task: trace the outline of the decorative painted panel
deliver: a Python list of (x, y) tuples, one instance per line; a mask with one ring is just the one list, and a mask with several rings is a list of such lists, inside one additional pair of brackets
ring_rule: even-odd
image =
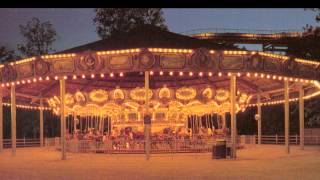
[(154, 56), (151, 52), (145, 51), (144, 51), (140, 53), (139, 56), (139, 61), (140, 67), (145, 68), (150, 68), (154, 65), (155, 61), (155, 57)]
[(251, 70), (255, 71), (262, 70), (263, 68), (263, 59), (262, 57), (258, 55), (253, 55), (255, 56), (251, 56), (247, 61), (248, 69)]
[(2, 80), (6, 82), (8, 82), (16, 80), (17, 76), (17, 72), (15, 68), (13, 66), (9, 65), (4, 65), (4, 67), (2, 69)]
[(290, 59), (286, 61), (283, 64), (283, 69), (285, 74), (288, 75), (292, 75), (297, 74), (298, 69), (299, 71), (298, 63), (292, 59)]
[(18, 77), (21, 78), (25, 78), (32, 77), (34, 73), (33, 72), (33, 67), (31, 63), (22, 63), (24, 64), (20, 64), (16, 66), (17, 68)]
[(132, 56), (122, 55), (120, 56), (113, 56), (109, 58), (104, 58), (105, 62), (108, 62), (106, 63), (108, 68), (117, 70), (130, 69), (133, 67)]
[(38, 75), (44, 75), (48, 73), (49, 73), (49, 63), (41, 59), (40, 59), (36, 61), (35, 62), (35, 74)]
[(191, 59), (192, 63), (198, 67), (201, 68), (205, 67), (209, 67), (211, 62), (211, 57), (207, 49), (203, 48), (198, 48), (200, 49), (196, 49), (194, 53), (192, 54)]
[(103, 63), (101, 59), (96, 56), (92, 54), (86, 54), (82, 56), (78, 59), (76, 61), (76, 66), (79, 70), (84, 71), (95, 71), (99, 70), (103, 67)]
[(221, 59), (220, 64), (221, 68), (228, 70), (239, 70), (244, 68), (244, 64), (243, 57), (241, 56), (223, 56)]
[(177, 69), (184, 68), (186, 63), (186, 59), (184, 55), (178, 54), (168, 54), (160, 56), (160, 66), (163, 68), (173, 69)]
[(74, 60), (72, 59), (65, 59), (63, 60), (57, 60), (53, 61), (53, 71), (56, 73), (66, 73), (73, 72), (75, 68), (74, 67)]
[(310, 77), (313, 77), (315, 74), (315, 70), (314, 66), (310, 65), (303, 64), (299, 64), (299, 75)]
[(263, 58), (264, 62), (264, 70), (272, 72), (278, 72), (281, 68), (281, 62), (278, 60), (273, 59), (269, 58)]

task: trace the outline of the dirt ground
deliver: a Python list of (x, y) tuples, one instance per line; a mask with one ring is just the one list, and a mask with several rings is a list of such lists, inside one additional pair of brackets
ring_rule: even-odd
[(229, 159), (213, 160), (210, 153), (194, 154), (156, 154), (152, 155), (150, 160), (146, 160), (144, 155), (130, 154), (121, 155), (109, 154), (87, 154), (67, 153), (67, 160), (60, 160), (60, 152), (46, 148), (19, 148), (15, 157), (11, 156), (11, 149), (5, 149), (0, 155), (0, 179), (43, 179), (47, 180), (54, 179), (74, 179), (78, 180), (87, 179), (102, 179), (119, 180), (126, 179), (130, 180), (135, 179), (145, 179), (149, 180), (158, 179), (164, 180), (173, 179), (185, 180), (200, 179), (279, 179), (320, 179), (320, 146), (307, 146), (304, 150), (300, 150), (298, 146), (291, 146), (291, 152), (288, 156), (283, 145), (248, 145), (243, 149), (238, 151), (238, 158), (234, 160)]

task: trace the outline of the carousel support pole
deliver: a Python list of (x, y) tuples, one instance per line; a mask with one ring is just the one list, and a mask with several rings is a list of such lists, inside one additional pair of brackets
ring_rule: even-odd
[(210, 126), (210, 127), (213, 134), (213, 124), (212, 120), (213, 122), (212, 118), (212, 114), (210, 114), (209, 118), (210, 120), (210, 124), (209, 122)]
[(217, 129), (220, 129), (221, 127), (221, 121), (222, 117), (217, 113)]
[(110, 124), (110, 128), (109, 126), (110, 134), (111, 136), (112, 134), (112, 128), (113, 130), (112, 125), (112, 118), (111, 116), (109, 120)]
[(206, 127), (208, 130), (209, 126), (209, 115), (207, 114), (205, 115), (206, 123)]
[(285, 90), (284, 94), (285, 98), (285, 102), (284, 106), (285, 110), (285, 145), (287, 154), (291, 153), (290, 152), (289, 139), (289, 81), (287, 80), (284, 81)]
[[(75, 115), (75, 114), (72, 115), (73, 119), (72, 117), (74, 125), (74, 132), (76, 132), (77, 128), (77, 121), (74, 119), (78, 119), (77, 118)], [(80, 121), (78, 121), (78, 122), (79, 122)]]
[[(146, 155), (146, 159), (149, 160), (150, 156), (150, 138), (151, 128), (151, 124), (147, 123), (149, 124), (144, 124), (145, 126), (145, 138), (146, 142), (144, 143), (146, 143), (145, 148)], [(148, 96), (149, 88), (149, 71), (145, 71), (145, 115), (147, 115), (149, 110), (149, 100)]]
[(102, 128), (102, 132), (104, 135), (104, 129), (105, 121), (105, 117), (103, 115), (102, 120), (102, 126), (101, 130)]
[(40, 101), (40, 111), (39, 109), (40, 113), (40, 147), (43, 147), (44, 139), (44, 132), (43, 127), (44, 121), (43, 106), (43, 99), (41, 96)]
[(195, 118), (196, 122), (195, 120), (195, 131), (198, 132), (198, 124), (199, 126), (198, 120), (198, 116), (196, 114)]
[(197, 114), (196, 116), (196, 130), (198, 133), (199, 135), (199, 118)]
[(261, 137), (262, 133), (261, 128), (261, 122), (262, 118), (261, 114), (262, 116), (261, 105), (261, 95), (260, 90), (257, 95), (257, 107), (259, 118), (257, 121), (259, 122), (257, 122), (258, 126), (257, 125), (258, 129), (258, 144), (261, 144)]
[(236, 97), (236, 76), (233, 74), (232, 73), (230, 80), (230, 88), (231, 110), (231, 143), (232, 145), (231, 150), (231, 158), (236, 158), (236, 143), (237, 145), (236, 138), (236, 101), (235, 103)]
[(299, 88), (299, 116), (300, 132), (300, 147), (303, 151), (304, 147), (304, 98), (303, 100), (304, 92), (303, 85), (300, 85)]
[(15, 156), (16, 154), (16, 94), (15, 87), (13, 84), (11, 87), (11, 134), (12, 150), (12, 155)]
[(225, 129), (226, 127), (226, 113), (223, 113), (222, 116), (222, 129)]
[(0, 89), (0, 152), (4, 151), (3, 150), (3, 103), (2, 105), (3, 101), (3, 92), (1, 86)]
[[(80, 132), (82, 132), (82, 126), (81, 117), (79, 117), (79, 123)], [(77, 117), (78, 119), (78, 116), (76, 116)]]
[(193, 115), (193, 139), (195, 134), (196, 128), (196, 117), (197, 116)]
[(98, 131), (101, 132), (101, 123), (100, 116), (101, 115), (97, 116), (98, 127)]
[(61, 159), (64, 160), (66, 160), (66, 126), (65, 109), (65, 100), (64, 102), (65, 96), (65, 81), (62, 77), (62, 79), (60, 79), (60, 96), (61, 102), (60, 106), (61, 118), (60, 116), (61, 124), (61, 149), (62, 155)]

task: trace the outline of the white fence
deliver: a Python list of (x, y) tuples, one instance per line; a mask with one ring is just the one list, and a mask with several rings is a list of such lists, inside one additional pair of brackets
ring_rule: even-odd
[[(110, 140), (105, 142), (101, 142), (93, 140), (67, 140), (67, 152), (75, 152), (86, 153), (90, 152), (95, 153), (144, 153), (145, 141), (141, 140)], [(198, 139), (192, 140), (186, 139), (188, 140), (151, 140), (151, 153), (168, 153), (191, 152), (212, 152), (212, 146), (216, 143), (215, 139)], [(262, 144), (285, 144), (285, 137), (282, 135), (263, 135), (261, 141), (262, 139)], [(237, 139), (238, 144), (238, 148), (242, 148), (246, 144), (258, 144), (258, 139), (256, 135), (239, 135)], [(320, 145), (320, 136), (305, 136), (305, 145)], [(46, 138), (45, 142), (46, 146), (56, 147), (56, 149), (60, 149), (60, 142), (59, 138)], [(294, 145), (298, 145), (300, 142), (300, 137), (297, 135), (291, 135), (290, 138), (290, 144)], [(227, 137), (227, 147), (231, 146), (230, 145), (230, 137)]]
[[(40, 146), (40, 140), (38, 139), (28, 139), (25, 138), (21, 139), (16, 139), (16, 147), (35, 147)], [(6, 148), (11, 148), (12, 144), (11, 143), (11, 139), (3, 139), (3, 147)]]
[[(119, 152), (126, 152), (128, 148), (126, 147), (129, 145), (131, 151), (139, 152), (144, 150), (144, 141), (132, 141), (127, 143), (119, 142), (115, 143), (111, 142), (108, 144), (102, 144), (98, 142), (93, 143), (93, 141), (81, 140), (76, 143), (72, 141), (67, 141), (67, 148), (71, 151), (79, 151), (75, 149), (83, 149), (83, 152), (102, 149), (115, 149)], [(174, 140), (172, 141), (151, 141), (151, 147), (159, 152), (167, 152), (174, 150), (179, 152), (196, 151), (210, 151), (215, 140), (203, 140), (196, 142), (188, 141)], [(261, 139), (262, 144), (285, 144), (285, 135), (263, 135)], [(40, 147), (40, 139), (25, 139), (17, 139), (16, 144), (17, 147)], [(238, 144), (258, 144), (258, 139), (257, 135), (238, 135)], [(306, 135), (304, 141), (305, 145), (320, 145), (320, 135)], [(60, 137), (54, 138), (46, 138), (44, 143), (46, 147), (53, 147), (60, 148)], [(290, 144), (298, 145), (300, 143), (300, 139), (299, 135), (290, 135)], [(11, 139), (4, 139), (3, 144), (4, 148), (11, 148)], [(228, 140), (231, 138), (227, 138), (227, 142), (231, 142)], [(100, 147), (98, 148), (92, 148), (94, 147)]]
[[(105, 142), (98, 141), (92, 140), (68, 140), (66, 145), (67, 151), (72, 152), (89, 153), (87, 152), (102, 153), (144, 153), (145, 149), (145, 140), (109, 140)], [(200, 139), (198, 140), (153, 140), (150, 142), (151, 148), (151, 153), (168, 153), (191, 152), (212, 152), (212, 147), (215, 143), (215, 139)], [(48, 146), (55, 147), (56, 149), (60, 149), (60, 143), (59, 138), (47, 138), (45, 141), (45, 145)]]
[[(262, 135), (261, 138), (261, 143), (264, 144), (285, 144), (285, 136), (283, 135)], [(258, 136), (256, 135), (239, 135), (238, 138), (238, 142), (242, 143), (243, 144), (257, 144), (258, 142)], [(307, 145), (320, 145), (320, 136), (312, 135), (314, 136), (305, 136), (304, 139), (304, 144)], [(296, 144), (296, 145), (300, 144), (300, 136), (298, 135), (291, 135), (289, 139), (290, 144)]]

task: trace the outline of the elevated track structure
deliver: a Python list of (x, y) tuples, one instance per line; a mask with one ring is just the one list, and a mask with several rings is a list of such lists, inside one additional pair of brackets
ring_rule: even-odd
[(251, 44), (262, 45), (262, 51), (273, 52), (284, 52), (286, 53), (288, 49), (288, 45), (293, 43), (297, 40), (309, 34), (298, 30), (261, 30), (239, 29), (231, 29), (211, 28), (206, 29), (197, 29), (181, 33), (198, 39), (204, 39), (208, 40), (212, 42), (228, 44)]

